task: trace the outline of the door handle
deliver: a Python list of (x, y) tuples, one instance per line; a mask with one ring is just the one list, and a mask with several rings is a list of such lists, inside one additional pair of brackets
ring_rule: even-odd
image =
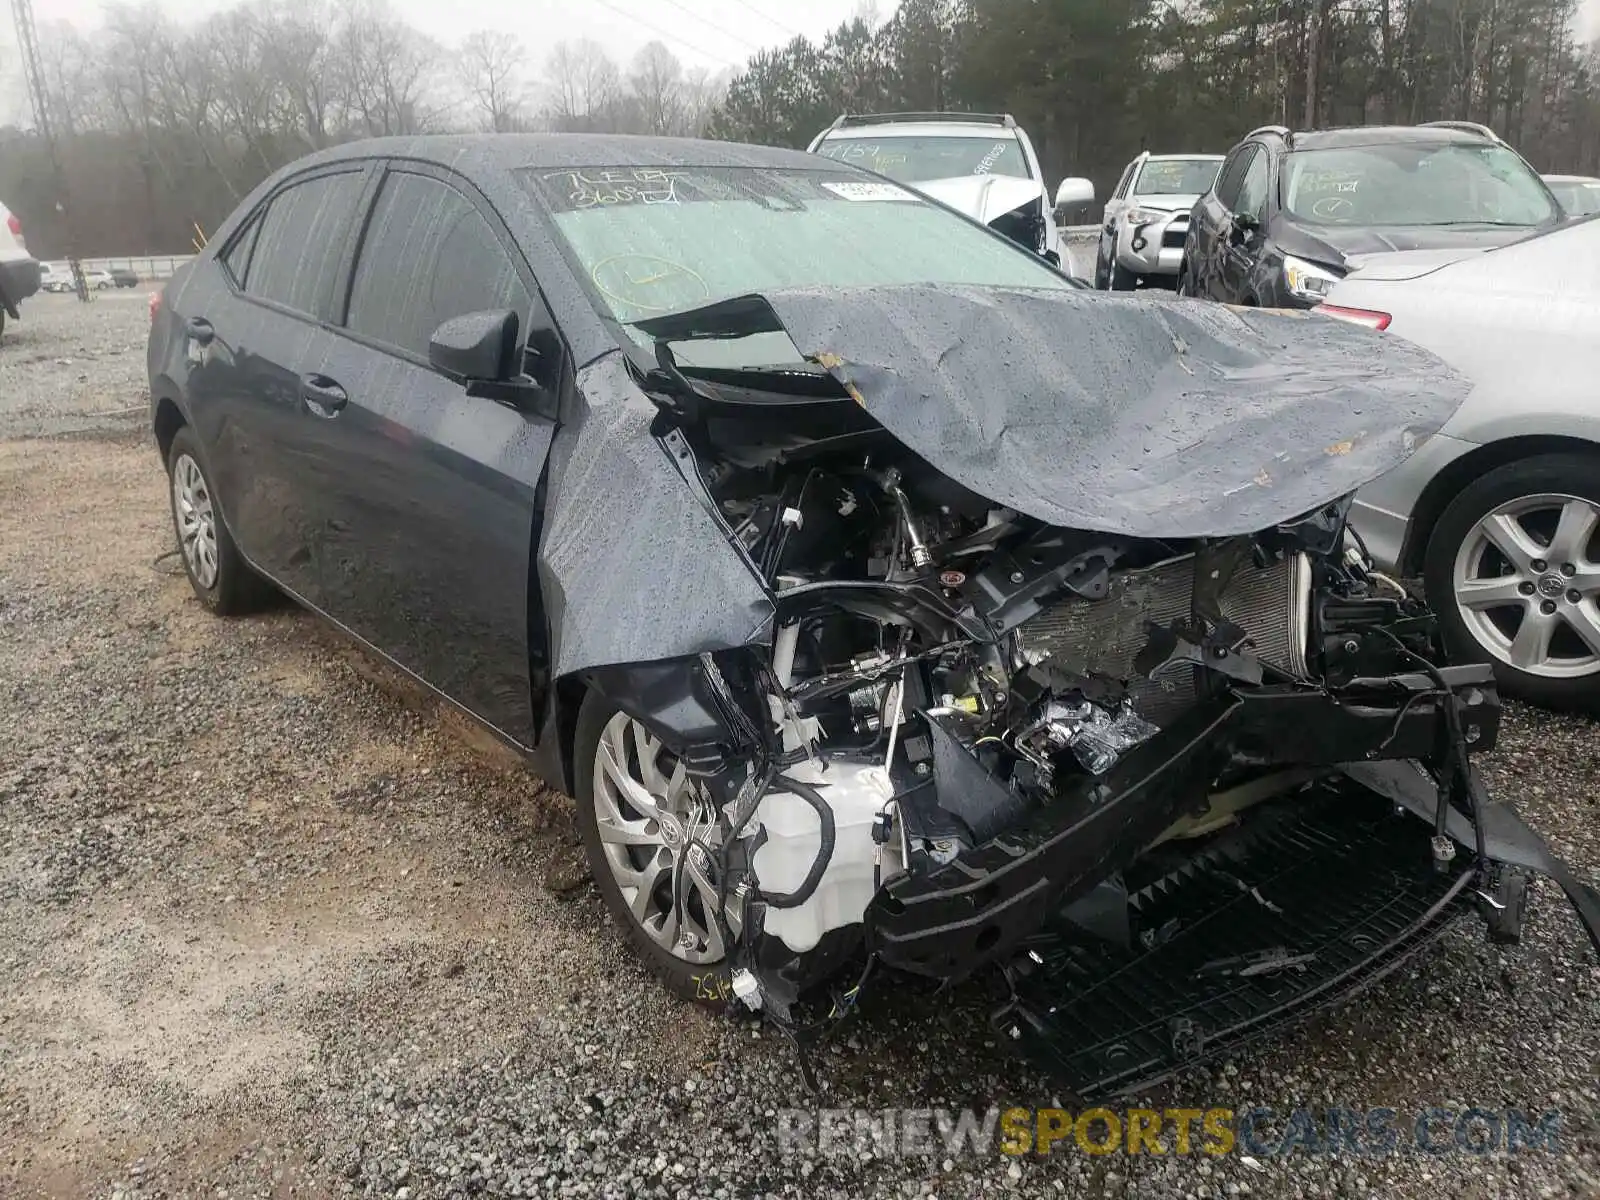
[(185, 327), (187, 335), (202, 345), (208, 345), (214, 340), (215, 332), (211, 323), (203, 318), (192, 317), (187, 320)]
[(320, 417), (333, 417), (348, 404), (348, 396), (342, 386), (327, 376), (314, 373), (301, 377), (301, 396), (309, 411)]

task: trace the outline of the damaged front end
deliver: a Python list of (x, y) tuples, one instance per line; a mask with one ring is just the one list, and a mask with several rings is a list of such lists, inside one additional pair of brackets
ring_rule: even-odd
[[(655, 663), (589, 669), (588, 680), (668, 744), (711, 815), (690, 835), (702, 922), (713, 921), (734, 994), (791, 1030), (800, 993), (856, 963), (951, 982), (992, 971), (1008, 984), (994, 1018), (1008, 1038), (1050, 1064), (1080, 1097), (1138, 1086), (1380, 977), (1474, 904), (1499, 940), (1517, 939), (1528, 871), (1555, 877), (1600, 946), (1600, 900), (1483, 790), (1470, 756), (1495, 745), (1501, 707), (1488, 667), (1446, 665), (1427, 606), (1373, 569), (1345, 523), (1349, 492), (1439, 426), (1458, 399), (1420, 352), (1361, 344), (1365, 375), (1348, 366), (1347, 332), (1334, 332), (1323, 393), (1309, 384), (1318, 362), (1285, 378), (1279, 327), (1139, 301), (1145, 341), (1129, 348), (1130, 399), (1066, 409), (1083, 377), (1027, 339), (1094, 312), (1073, 296), (930, 296), (895, 288), (891, 294), (761, 296), (642, 324), (657, 357), (637, 379), (659, 408), (651, 433), (770, 599), (770, 620), (752, 640)], [(674, 346), (780, 332), (810, 367), (685, 367)], [(596, 392), (627, 387), (614, 361), (590, 368)], [(1175, 395), (1195, 414), (1172, 444)], [(1142, 460), (1130, 462), (1130, 423), (1146, 431)], [(1427, 365), (1431, 400), (1404, 373)], [(943, 346), (905, 331), (942, 330)]]

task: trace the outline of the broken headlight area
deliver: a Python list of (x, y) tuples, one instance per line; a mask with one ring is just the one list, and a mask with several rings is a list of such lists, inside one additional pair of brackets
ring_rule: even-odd
[[(1495, 745), (1501, 706), (1487, 666), (1446, 666), (1427, 606), (1373, 570), (1345, 523), (1347, 499), (1245, 536), (1157, 539), (1055, 527), (974, 493), (910, 451), (824, 377), (804, 372), (680, 372), (664, 350), (662, 373), (647, 381), (662, 408), (657, 433), (773, 598), (771, 642), (594, 675), (593, 681), (672, 745), (711, 799), (716, 825), (697, 834), (697, 860), (713, 880), (734, 994), (799, 1037), (796, 1002), (819, 983), (843, 982), (829, 1015), (848, 1013), (868, 973), (900, 972), (948, 983), (989, 971), (1008, 984), (994, 1018), (1010, 1040), (1044, 1058), (1079, 1095), (1139, 1085), (1372, 981), (1424, 945), (1470, 903), (1487, 914), (1495, 937), (1516, 939), (1526, 871), (1563, 872), (1528, 829), (1487, 798), (1469, 757)], [(1600, 917), (1593, 890), (1567, 876), (1562, 882), (1595, 937)]]

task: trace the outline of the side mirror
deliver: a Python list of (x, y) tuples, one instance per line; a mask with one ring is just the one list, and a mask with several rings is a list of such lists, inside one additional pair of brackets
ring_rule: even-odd
[(1229, 240), (1233, 245), (1242, 246), (1252, 239), (1260, 228), (1260, 222), (1254, 215), (1239, 213), (1232, 216), (1229, 234)]
[(509, 382), (520, 374), (517, 350), (519, 319), (513, 310), (491, 310), (466, 314), (446, 321), (435, 330), (429, 343), (429, 361), (433, 367), (449, 377), (461, 381)]
[(1059, 208), (1071, 205), (1092, 203), (1095, 197), (1094, 186), (1091, 180), (1079, 177), (1070, 177), (1063, 180), (1057, 190), (1055, 197), (1055, 206)]

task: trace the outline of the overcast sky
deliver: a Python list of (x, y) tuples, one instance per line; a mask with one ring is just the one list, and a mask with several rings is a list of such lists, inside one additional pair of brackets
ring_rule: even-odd
[[(505, 0), (392, 0), (394, 9), (409, 23), (445, 45), (455, 45), (469, 32), (480, 29), (517, 29), (535, 65), (542, 61), (550, 43), (587, 36), (601, 43), (620, 64), (650, 40), (662, 40), (685, 64), (714, 70), (740, 67), (754, 51), (785, 43), (801, 33), (814, 37), (851, 17), (863, 5), (860, 0)], [(16, 118), (16, 105), (23, 102), (14, 35), (8, 5), (0, 5), (0, 72), (5, 78), (5, 97), (0, 102), (0, 121)], [(104, 0), (33, 0), (38, 24), (64, 19), (88, 30), (100, 22)], [(190, 21), (231, 6), (226, 0), (154, 0), (155, 4), (179, 20)], [(898, 0), (874, 0), (878, 17), (887, 18)]]
[[(455, 45), (470, 31), (482, 28), (518, 30), (536, 65), (552, 42), (589, 36), (602, 44), (622, 63), (649, 40), (662, 40), (687, 65), (711, 68), (738, 67), (756, 50), (784, 43), (800, 32), (815, 38), (862, 8), (863, 0), (393, 0), (394, 7), (408, 22), (444, 44)], [(16, 121), (27, 111), (13, 31), (6, 5), (0, 7), (0, 123)], [(104, 0), (33, 0), (38, 23), (64, 19), (89, 30), (99, 22)], [(193, 20), (231, 5), (224, 0), (153, 0), (179, 20)], [(1582, 0), (1581, 36), (1600, 36), (1600, 0)], [(899, 0), (868, 0), (880, 19), (891, 15)]]

